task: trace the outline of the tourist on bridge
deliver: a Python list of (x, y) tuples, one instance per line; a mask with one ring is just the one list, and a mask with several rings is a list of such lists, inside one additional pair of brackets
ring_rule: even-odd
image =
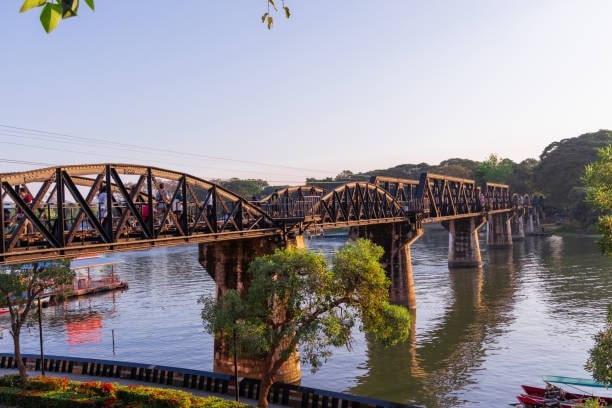
[(107, 214), (107, 194), (106, 189), (103, 185), (100, 189), (98, 196), (98, 215), (101, 222), (103, 222)]
[(161, 183), (160, 182), (158, 191), (156, 193), (155, 197), (158, 203), (157, 204), (157, 208), (160, 212), (161, 211), (165, 210), (166, 205), (169, 201), (170, 200), (170, 196), (168, 192), (165, 187), (165, 183)]
[[(16, 206), (16, 215), (18, 219), (24, 219), (24, 224), (26, 227), (26, 234), (33, 234), (33, 227), (29, 219), (26, 218), (24, 213), (20, 206)], [(28, 207), (32, 207), (31, 206), (33, 202), (33, 197), (25, 187), (26, 186), (19, 186), (19, 195), (20, 197)]]
[(155, 198), (157, 202), (156, 206), (154, 208), (154, 213), (158, 213), (156, 217), (156, 224), (161, 225), (161, 218), (165, 212), (166, 207), (169, 203), (170, 199), (170, 195), (166, 188), (163, 182), (159, 184), (159, 189), (155, 194)]
[(176, 196), (172, 202), (172, 210), (177, 217), (178, 219), (181, 216), (183, 208), (183, 197), (182, 195), (179, 191), (176, 195)]

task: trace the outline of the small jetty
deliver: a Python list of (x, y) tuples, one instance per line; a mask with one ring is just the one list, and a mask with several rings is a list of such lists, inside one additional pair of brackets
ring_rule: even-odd
[(49, 298), (52, 302), (58, 298), (67, 298), (109, 291), (119, 289), (124, 289), (128, 287), (128, 282), (121, 280), (119, 276), (114, 270), (118, 262), (108, 262), (102, 263), (71, 266), (75, 274), (72, 284), (54, 288), (42, 295)]

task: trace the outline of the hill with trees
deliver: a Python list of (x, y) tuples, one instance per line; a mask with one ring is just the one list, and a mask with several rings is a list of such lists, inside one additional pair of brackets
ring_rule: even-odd
[[(512, 192), (533, 194), (542, 197), (546, 212), (549, 216), (546, 222), (559, 222), (568, 223), (577, 228), (586, 228), (595, 225), (599, 215), (585, 203), (586, 189), (584, 183), (581, 179), (585, 171), (585, 166), (597, 160), (599, 148), (612, 145), (612, 130), (601, 130), (600, 131), (554, 142), (544, 148), (538, 159), (529, 158), (517, 163), (509, 159), (492, 154), (482, 162), (458, 158), (447, 159), (434, 166), (426, 163), (404, 164), (385, 169), (377, 169), (361, 173), (344, 170), (334, 177), (328, 177), (323, 179), (307, 178), (305, 184), (315, 185), (330, 190), (342, 184), (352, 181), (368, 181), (371, 176), (383, 176), (418, 180), (422, 172), (427, 172), (474, 180), (480, 185), (489, 182), (509, 184)], [(243, 180), (234, 178), (227, 180), (213, 180), (217, 183), (246, 198), (260, 198), (286, 186), (270, 186), (266, 181), (253, 179)]]
[(552, 143), (544, 148), (538, 159), (529, 158), (517, 164), (509, 159), (492, 154), (485, 160), (480, 162), (467, 159), (453, 158), (440, 162), (437, 166), (425, 163), (400, 165), (386, 169), (377, 169), (362, 173), (353, 173), (346, 169), (334, 178), (321, 179), (307, 178), (307, 184), (316, 184), (326, 188), (349, 181), (364, 181), (375, 175), (419, 180), (422, 171), (475, 180), (479, 185), (489, 181), (511, 185), (511, 192), (535, 194), (543, 198), (546, 211), (549, 216), (548, 222), (568, 222), (578, 228), (586, 228), (595, 224), (598, 215), (585, 203), (585, 186), (581, 178), (585, 170), (585, 166), (597, 160), (599, 148), (612, 145), (612, 130), (601, 130)]

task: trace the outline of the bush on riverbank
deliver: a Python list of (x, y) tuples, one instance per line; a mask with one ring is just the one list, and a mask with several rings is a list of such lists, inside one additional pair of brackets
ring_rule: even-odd
[(184, 391), (167, 388), (158, 388), (142, 386), (126, 386), (115, 383), (109, 383), (96, 381), (88, 382), (71, 381), (66, 378), (37, 376), (28, 380), (27, 388), (21, 388), (19, 375), (7, 375), (0, 378), (0, 400), (2, 404), (15, 406), (23, 408), (70, 408), (74, 407), (133, 408), (246, 408), (250, 405), (217, 397), (199, 397)]

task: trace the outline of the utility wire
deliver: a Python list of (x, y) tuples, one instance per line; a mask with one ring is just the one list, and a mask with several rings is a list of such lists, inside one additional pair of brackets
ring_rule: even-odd
[(89, 146), (93, 144), (99, 147), (104, 147), (109, 149), (151, 154), (151, 152), (156, 152), (181, 158), (188, 157), (199, 159), (215, 160), (239, 163), (268, 167), (320, 173), (333, 174), (333, 171), (272, 164), (258, 161), (234, 159), (215, 156), (211, 156), (188, 152), (181, 152), (168, 149), (164, 149), (153, 146), (147, 146), (146, 149), (142, 146), (118, 142), (107, 142), (97, 139), (70, 135), (62, 133), (39, 130), (0, 124), (0, 128), (7, 129), (4, 131), (0, 131), (0, 134), (19, 137), (27, 134), (32, 137), (36, 137), (48, 140), (61, 141), (65, 143), (77, 143)]

